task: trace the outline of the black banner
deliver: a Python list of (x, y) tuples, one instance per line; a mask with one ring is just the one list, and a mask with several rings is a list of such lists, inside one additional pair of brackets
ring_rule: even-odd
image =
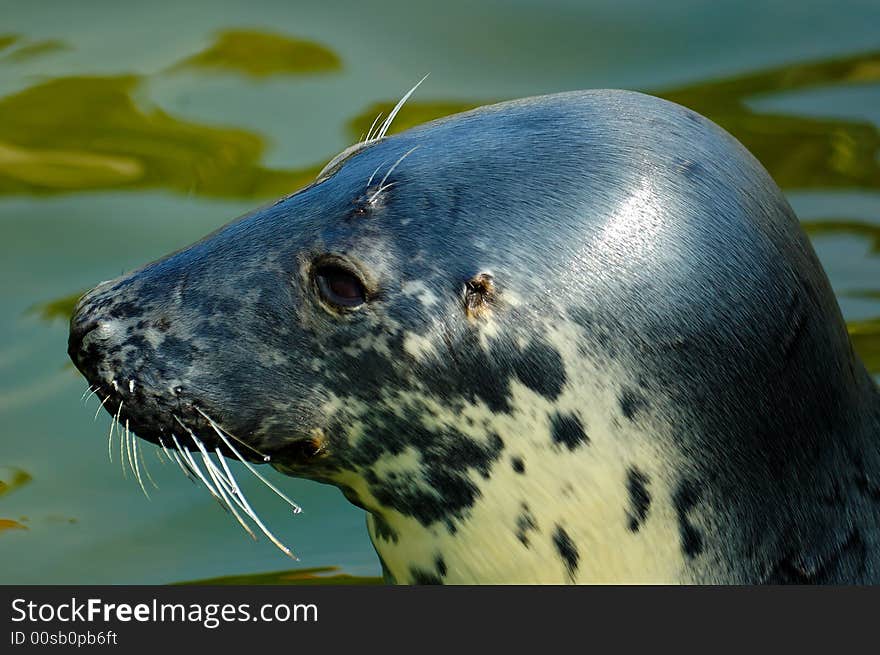
[(108, 649), (120, 652), (140, 652), (164, 647), (214, 649), (223, 652), (248, 648), (251, 655), (282, 648), (305, 652), (314, 649), (362, 648), (369, 652), (383, 653), (443, 646), (473, 648), (573, 648), (580, 650), (632, 647), (656, 649), (659, 645), (702, 650), (735, 644), (744, 647), (777, 644), (788, 651), (799, 644), (838, 650), (875, 643), (873, 626), (880, 602), (880, 590), (857, 588), (496, 587), (212, 587), (0, 587), (5, 632), (0, 639), (0, 653), (39, 649)]

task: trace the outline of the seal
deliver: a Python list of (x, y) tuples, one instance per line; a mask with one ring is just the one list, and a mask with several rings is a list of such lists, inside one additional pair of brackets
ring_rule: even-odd
[(309, 187), (230, 223), (197, 243), (97, 288), (81, 298), (71, 322), (69, 354), (113, 415), (142, 438), (165, 446), (232, 507), (251, 519), (222, 455), (334, 485), (368, 514), (368, 529), (388, 580), (400, 583), (871, 583), (880, 579), (880, 392), (854, 353), (828, 281), (790, 206), (765, 170), (735, 139), (705, 118), (681, 106), (639, 93), (602, 90), (565, 93), (492, 105), (423, 125), (392, 137), (380, 132), (339, 155)]

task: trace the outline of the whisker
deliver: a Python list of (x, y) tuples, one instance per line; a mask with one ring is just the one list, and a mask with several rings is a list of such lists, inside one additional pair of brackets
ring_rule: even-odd
[(240, 488), (233, 474), (219, 450), (214, 451), (226, 474), (228, 479), (234, 490), (237, 501), (242, 508), (249, 516), (273, 544), (294, 560), (299, 561), (299, 558), (287, 547), (279, 541), (263, 523), (250, 505)]
[(123, 476), (127, 479), (127, 475), (125, 465), (124, 432), (119, 421), (121, 414), (121, 410), (124, 404), (120, 401), (116, 414), (113, 417), (113, 424), (119, 436), (119, 455)]
[(400, 157), (390, 168), (386, 173), (379, 184), (381, 188), (385, 183), (388, 178), (398, 165), (413, 152), (421, 146), (417, 145), (409, 150)]
[[(228, 436), (246, 448), (247, 448), (262, 458), (263, 462), (269, 462), (272, 458), (268, 455), (264, 454), (249, 444), (238, 438), (228, 431), (224, 430)], [(197, 407), (193, 408), (214, 427), (217, 423)]]
[(366, 186), (367, 190), (369, 188), (375, 176), (383, 165), (385, 164), (385, 161), (384, 161), (378, 165), (369, 178), (367, 183)]
[(372, 137), (374, 128), (381, 117), (383, 113), (381, 110), (374, 120), (370, 127), (364, 140), (366, 142), (370, 142)]
[(198, 480), (193, 473), (185, 463), (177, 451), (171, 451), (170, 454), (177, 463), (183, 472), (187, 479), (188, 479), (195, 484), (198, 484)]
[(108, 434), (108, 457), (110, 462), (112, 463), (112, 450), (114, 430), (116, 423), (111, 416), (110, 428)]
[[(193, 434), (191, 433), (194, 442), (201, 452), (206, 469), (211, 477), (214, 481), (218, 490), (223, 496), (225, 501), (231, 512), (243, 529), (256, 541), (256, 536), (250, 527), (242, 518), (227, 495), (224, 485), (230, 488), (228, 480), (225, 480), (223, 475), (210, 458), (209, 454), (203, 443)], [(240, 502), (236, 498), (236, 505)], [(243, 510), (247, 511), (243, 506)]]
[(236, 511), (225, 490), (224, 485), (218, 476), (216, 468), (210, 460), (206, 460), (204, 453), (201, 453), (205, 468), (209, 476), (214, 483), (214, 487), (218, 494), (221, 505), (226, 513), (231, 513), (236, 516), (237, 520), (241, 523), (240, 517), (238, 516)]
[(125, 440), (126, 450), (128, 458), (128, 462), (130, 470), (135, 474), (135, 468), (133, 463), (132, 454), (131, 435), (128, 428), (128, 420), (126, 420), (125, 427)]
[(296, 514), (301, 513), (303, 508), (290, 499), (261, 474), (245, 459), (241, 455), (235, 448), (227, 437), (217, 426), (211, 419), (208, 419), (210, 425), (226, 445), (246, 468), (277, 495), (290, 505)]
[(379, 140), (384, 138), (393, 121), (397, 114), (409, 98), (420, 85), (429, 75), (425, 75), (422, 79), (405, 94), (390, 113), (383, 123), (379, 131), (374, 140)]
[(97, 394), (100, 389), (100, 387), (99, 386), (95, 386), (93, 390), (89, 392), (89, 394), (85, 396), (84, 400), (83, 402), (86, 407), (88, 403), (91, 398)]
[(385, 182), (398, 165), (408, 156), (417, 149), (420, 147), (417, 145), (412, 148), (402, 155), (390, 168), (385, 174), (379, 184), (379, 188), (372, 194), (368, 200), (371, 203), (384, 191), (392, 187), (395, 183), (391, 183), (385, 186)]
[[(139, 457), (142, 467), (147, 478), (154, 488), (158, 490), (159, 488), (158, 484), (153, 479), (149, 470), (146, 459), (143, 454), (143, 445), (137, 449), (137, 456)], [(157, 448), (153, 451), (159, 453), (159, 451)], [(137, 443), (137, 440), (134, 442)]]
[(106, 401), (110, 398), (112, 394), (108, 394), (103, 400), (101, 400), (99, 405), (96, 411), (94, 416), (93, 421), (97, 419), (99, 413), (100, 413), (101, 409), (105, 407), (105, 405)]
[(100, 387), (99, 385), (94, 385), (96, 386), (89, 385), (86, 390), (81, 397), (81, 401), (86, 405), (89, 399), (90, 399), (92, 395), (96, 394)]
[(207, 480), (194, 460), (188, 450), (182, 448), (175, 435), (171, 435), (179, 453), (183, 456), (189, 467), (198, 477), (206, 487), (211, 495), (224, 507), (218, 494), (211, 483)]
[[(294, 560), (299, 561), (299, 558), (268, 529), (248, 502), (224, 461), (218, 450), (218, 458), (226, 472), (226, 476), (222, 475), (213, 463), (206, 459), (206, 448), (202, 453), (208, 473), (214, 481), (216, 488), (207, 480), (188, 451), (182, 448), (176, 436), (172, 434), (177, 451), (188, 461), (189, 465), (199, 477), (211, 493), (223, 507), (235, 515), (237, 519), (241, 519), (230, 502), (230, 498), (249, 516), (263, 533), (276, 547)], [(277, 490), (245, 461), (234, 447), (226, 436), (221, 433), (214, 422), (199, 410), (229, 448), (258, 478), (295, 507), (295, 512), (298, 507)], [(205, 447), (198, 438), (176, 415), (175, 420), (190, 434), (196, 446), (201, 450)], [(230, 497), (225, 497), (224, 482), (230, 486)], [(218, 495), (224, 494), (225, 506)], [(246, 528), (243, 519), (238, 521)]]
[[(168, 449), (164, 441), (160, 435), (158, 438), (160, 448), (161, 448), (162, 455), (170, 460), (171, 458), (171, 454)], [(157, 451), (158, 454), (158, 448)]]
[(216, 448), (215, 454), (225, 472), (227, 478), (232, 486), (234, 494), (241, 500), (238, 502), (244, 501), (244, 495), (240, 488), (234, 475), (228, 465), (220, 450)]
[[(138, 460), (138, 454), (137, 439), (133, 435), (129, 437), (129, 442), (134, 455), (130, 464), (133, 463), (134, 470), (138, 483), (147, 499), (151, 499), (143, 482), (140, 472), (140, 468)], [(125, 424), (126, 434), (129, 435), (129, 420), (126, 419)]]
[(256, 516), (256, 512), (251, 508), (233, 473), (227, 464), (219, 448), (214, 451), (218, 461), (225, 472), (224, 479), (228, 482), (229, 486), (230, 495), (235, 501), (247, 514), (253, 518)]
[(379, 187), (371, 196), (368, 200), (368, 202), (373, 203), (380, 194), (388, 189), (392, 188), (396, 184), (392, 182), (387, 185)]

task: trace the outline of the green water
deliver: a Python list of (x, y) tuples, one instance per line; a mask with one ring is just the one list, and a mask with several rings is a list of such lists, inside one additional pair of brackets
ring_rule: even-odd
[[(159, 486), (148, 501), (117, 459), (107, 462), (107, 416), (79, 401), (86, 384), (66, 362), (66, 315), (78, 292), (190, 242), (246, 210), (302, 186), (327, 159), (357, 139), (377, 114), (427, 72), (431, 74), (396, 122), (396, 129), (493, 100), (590, 87), (625, 87), (664, 95), (711, 117), (744, 142), (769, 169), (799, 214), (833, 283), (858, 350), (875, 374), (880, 372), (880, 7), (877, 2), (636, 2), (625, 0), (412, 3), (166, 0), (147, 3), (42, 1), (0, 4), (0, 328), (0, 583), (149, 583), (221, 578), (228, 582), (314, 583), (377, 575), (380, 567), (367, 539), (363, 515), (331, 488), (266, 472), (306, 510), (296, 517), (257, 484), (246, 484), (247, 494), (266, 522), (302, 557), (296, 565), (265, 541), (252, 542), (204, 491), (149, 455), (151, 474)], [(298, 566), (314, 570), (275, 574)]]

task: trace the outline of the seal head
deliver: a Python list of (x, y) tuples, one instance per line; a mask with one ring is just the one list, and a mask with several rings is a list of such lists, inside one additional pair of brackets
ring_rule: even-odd
[(352, 149), (310, 186), (217, 230), (202, 241), (93, 290), (80, 301), (71, 323), (70, 354), (76, 365), (141, 438), (193, 451), (199, 444), (230, 452), (219, 431), (234, 437), (244, 457), (341, 488), (348, 499), (367, 510), (370, 534), (389, 579), (401, 582), (865, 582), (877, 579), (880, 493), (880, 402), (876, 386), (854, 354), (827, 278), (789, 205), (761, 165), (725, 131), (686, 108), (632, 91), (584, 91), (502, 103), (444, 119)]

